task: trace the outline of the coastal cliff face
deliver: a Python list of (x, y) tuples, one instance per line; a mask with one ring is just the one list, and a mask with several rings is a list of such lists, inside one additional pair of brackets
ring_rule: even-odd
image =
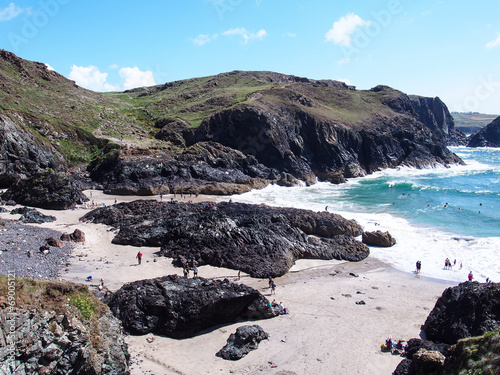
[(218, 194), (233, 194), (275, 183), (287, 186), (303, 181), (312, 185), (317, 179), (338, 183), (382, 169), (400, 166), (422, 167), (460, 163), (460, 159), (445, 147), (462, 142), (462, 134), (454, 129), (453, 119), (440, 99), (411, 96), (385, 86), (378, 86), (370, 90), (357, 90), (340, 82), (325, 80), (314, 80), (271, 72), (247, 72), (237, 71), (104, 95), (81, 88), (42, 64), (21, 59), (8, 51), (0, 50), (1, 103), (0, 114), (0, 187), (7, 187), (20, 178), (26, 178), (43, 169), (67, 170), (71, 167), (87, 166), (93, 184), (112, 194), (154, 194), (173, 191)]
[(467, 145), (467, 147), (500, 147), (500, 117), (497, 117), (495, 120), (471, 136)]

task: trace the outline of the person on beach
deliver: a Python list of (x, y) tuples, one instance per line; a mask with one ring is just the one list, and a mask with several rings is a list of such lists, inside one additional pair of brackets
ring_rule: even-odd
[(271, 295), (276, 294), (275, 290), (276, 288), (276, 284), (273, 282), (271, 285)]
[(100, 286), (103, 287), (104, 285), (104, 280), (102, 277), (100, 280)]
[(471, 270), (468, 275), (468, 280), (471, 281), (473, 280), (473, 274)]
[(185, 267), (184, 269), (183, 267), (183, 274), (185, 278), (188, 278), (189, 274), (189, 269)]
[(87, 281), (92, 281), (93, 278), (90, 274), (87, 278)]
[(139, 251), (137, 255), (136, 254), (137, 261), (138, 259), (138, 263), (140, 266), (142, 258), (143, 254)]
[(269, 276), (269, 287), (270, 289), (273, 283), (273, 279), (272, 276)]
[(197, 277), (198, 275), (198, 270), (196, 266), (194, 266), (193, 269), (193, 277)]
[(417, 274), (421, 272), (421, 262), (419, 259), (416, 263), (416, 272)]

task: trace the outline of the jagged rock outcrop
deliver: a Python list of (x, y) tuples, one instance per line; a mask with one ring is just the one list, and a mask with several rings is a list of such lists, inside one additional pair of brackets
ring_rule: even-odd
[(196, 129), (188, 140), (188, 144), (211, 140), (255, 156), (258, 161), (268, 167), (289, 173), (300, 180), (313, 184), (317, 178), (333, 182), (342, 182), (344, 178), (357, 177), (382, 169), (404, 165), (422, 167), (435, 165), (461, 163), (460, 159), (446, 148), (445, 141), (421, 123), (416, 115), (383, 116), (375, 114), (361, 124), (348, 125), (314, 116), (305, 111), (290, 105), (274, 105), (267, 103), (265, 108), (250, 105), (223, 110), (209, 117)]
[(471, 136), (467, 145), (467, 147), (500, 147), (500, 117), (497, 117), (495, 120)]
[[(124, 375), (129, 374), (128, 364), (129, 358), (128, 351), (121, 328), (120, 322), (109, 312), (100, 318), (98, 324), (98, 337), (91, 337), (97, 333), (87, 324), (70, 315), (58, 314), (53, 311), (38, 312), (33, 310), (15, 309), (15, 324), (12, 325), (12, 315), (8, 315), (8, 309), (2, 309), (0, 313), (0, 326), (3, 333), (0, 337), (0, 372), (7, 375), (24, 374), (59, 374), (102, 375), (106, 374), (115, 375)], [(97, 347), (93, 346), (92, 340), (99, 343)]]
[(112, 241), (119, 244), (130, 244), (136, 246), (161, 246), (160, 254), (173, 258), (175, 265), (184, 266), (187, 261), (194, 264), (203, 265), (207, 264), (241, 270), (255, 277), (279, 276), (285, 274), (297, 259), (306, 258), (357, 261), (364, 259), (369, 255), (369, 249), (354, 238), (362, 233), (362, 229), (356, 222), (328, 212), (317, 212), (288, 208), (275, 208), (259, 205), (223, 202), (216, 205), (209, 203), (198, 204), (180, 203), (171, 204), (148, 200), (141, 200), (97, 209), (86, 214), (79, 220), (110, 225), (121, 229)]
[[(26, 178), (45, 169), (51, 168), (57, 170), (64, 165), (64, 161), (58, 152), (54, 149), (45, 145), (36, 143), (33, 135), (15, 122), (5, 114), (0, 114), (0, 188), (7, 188), (16, 181)], [(25, 124), (30, 121), (18, 115), (18, 122)]]
[(43, 223), (56, 221), (56, 217), (51, 215), (45, 215), (43, 214), (39, 211), (35, 209), (24, 208), (26, 209), (19, 213), (16, 209), (11, 211), (11, 214), (20, 213), (21, 213), (21, 218), (20, 216), (19, 221), (21, 221), (25, 223), (32, 223), (41, 224)]
[(258, 325), (245, 325), (237, 328), (236, 332), (231, 334), (227, 341), (226, 345), (215, 355), (227, 360), (238, 360), (242, 358), (251, 351), (257, 349), (259, 344), (263, 340), (268, 339), (269, 335)]
[(391, 247), (395, 245), (396, 241), (389, 232), (383, 232), (379, 230), (373, 232), (363, 232), (362, 237), (362, 242), (368, 246), (387, 247)]
[(50, 169), (31, 176), (31, 178), (20, 180), (11, 185), (7, 191), (1, 196), (5, 200), (13, 200), (19, 204), (27, 206), (49, 209), (60, 210), (68, 209), (73, 207), (77, 204), (89, 200), (67, 175), (56, 173)]
[(496, 331), (500, 329), (500, 284), (496, 283), (491, 283), (483, 284), (476, 282), (464, 282), (455, 287), (449, 288), (445, 290), (428, 317), (422, 328), (425, 332), (428, 340), (445, 343), (452, 344), (456, 343), (459, 339), (481, 335), (489, 331)]
[(167, 152), (151, 152), (146, 150), (122, 151), (115, 150), (92, 162), (89, 166), (89, 170), (91, 178), (102, 185), (106, 194), (128, 194), (143, 195), (177, 193), (193, 193), (223, 195), (236, 194), (248, 191), (254, 188), (264, 187), (272, 181), (289, 185), (299, 182), (295, 179), (289, 181), (277, 171), (258, 163), (256, 159), (251, 156), (247, 156), (240, 152), (213, 142), (199, 144), (188, 149), (183, 153), (174, 155)]
[(233, 323), (238, 320), (261, 319), (273, 318), (275, 315), (267, 299), (256, 290), (243, 284), (235, 284), (225, 280), (211, 280), (200, 278), (183, 278), (176, 275), (171, 275), (153, 279), (137, 281), (123, 285), (119, 290), (108, 297), (107, 302), (114, 315), (122, 321), (124, 328), (132, 334), (141, 335), (151, 332), (175, 338), (185, 338), (190, 337), (203, 330), (219, 324)]

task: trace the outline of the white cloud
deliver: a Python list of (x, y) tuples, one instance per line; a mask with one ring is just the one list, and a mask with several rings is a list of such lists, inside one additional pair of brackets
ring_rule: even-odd
[[(138, 67), (124, 67), (119, 70), (119, 75), (122, 81), (120, 85), (114, 85), (107, 82), (108, 77), (108, 73), (104, 72), (100, 72), (98, 68), (92, 65), (84, 67), (73, 65), (69, 74), (68, 77), (76, 82), (80, 86), (97, 92), (116, 91), (128, 90), (129, 89), (146, 86), (151, 86), (156, 84), (153, 75), (151, 71), (140, 71)], [(114, 63), (109, 69), (117, 69), (119, 66), (114, 67)]]
[(227, 36), (241, 36), (243, 39), (243, 43), (245, 44), (249, 42), (250, 40), (261, 39), (268, 35), (266, 31), (267, 30), (262, 29), (255, 33), (253, 33), (249, 32), (246, 28), (235, 28), (226, 31), (222, 33), (222, 35)]
[(500, 33), (496, 39), (491, 41), (486, 44), (486, 48), (491, 49), (495, 47), (500, 44)]
[(200, 46), (201, 46), (217, 38), (218, 36), (218, 34), (208, 35), (210, 34), (201, 34), (194, 38), (192, 42)]
[(339, 44), (341, 45), (350, 46), (351, 42), (351, 36), (355, 31), (357, 27), (369, 25), (371, 21), (366, 21), (361, 18), (357, 15), (353, 13), (350, 13), (345, 16), (341, 17), (339, 21), (334, 22), (333, 28), (328, 31), (325, 35), (326, 41), (333, 42), (338, 45)]
[(45, 64), (48, 70), (51, 71), (55, 71), (55, 69), (48, 64)]
[(130, 68), (131, 67), (126, 67), (119, 70), (119, 74), (123, 81), (123, 88), (126, 90), (138, 87), (148, 86), (152, 86), (156, 84), (153, 75), (151, 71), (140, 71), (138, 67)]
[(24, 12), (30, 13), (30, 8), (26, 8), (24, 9), (17, 6), (16, 6), (14, 2), (11, 2), (8, 7), (1, 9), (0, 10), (0, 21), (8, 21), (18, 16)]
[(95, 91), (103, 92), (104, 91), (115, 91), (119, 89), (118, 86), (114, 86), (110, 84), (106, 83), (108, 73), (101, 73), (97, 67), (91, 65), (87, 67), (82, 67), (73, 65), (69, 74), (69, 78), (75, 81), (79, 86)]
[(114, 70), (119, 69), (119, 65), (117, 64), (112, 64), (109, 66), (109, 70), (110, 69)]
[(339, 66), (342, 65), (346, 64), (350, 62), (350, 59), (346, 57), (346, 58), (339, 60), (337, 63)]

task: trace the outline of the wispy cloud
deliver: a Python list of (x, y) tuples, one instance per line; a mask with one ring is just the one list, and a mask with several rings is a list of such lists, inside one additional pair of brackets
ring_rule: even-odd
[(124, 67), (119, 70), (119, 75), (122, 81), (120, 85), (114, 85), (107, 82), (108, 77), (108, 73), (102, 72), (95, 66), (91, 65), (86, 67), (73, 65), (68, 77), (76, 82), (80, 86), (95, 91), (101, 92), (126, 90), (139, 87), (156, 85), (153, 75), (151, 71), (142, 71), (137, 67)]
[(18, 6), (16, 6), (14, 2), (11, 2), (8, 6), (4, 8), (0, 8), (0, 22), (3, 21), (8, 21), (22, 14), (23, 13), (31, 13), (31, 8), (22, 8)]
[(350, 13), (345, 16), (341, 17), (338, 21), (334, 22), (333, 27), (325, 35), (327, 42), (333, 42), (338, 45), (351, 46), (351, 36), (356, 30), (356, 28), (369, 25), (370, 21), (364, 20), (354, 13)]
[(500, 33), (497, 38), (491, 41), (486, 44), (486, 48), (491, 49), (499, 45), (500, 45)]
[(206, 34), (201, 34), (194, 38), (193, 39), (193, 43), (195, 43), (197, 45), (201, 46), (209, 42), (210, 42), (218, 37), (218, 34), (212, 34), (214, 35)]
[(243, 43), (245, 44), (252, 40), (258, 39), (262, 39), (268, 35), (266, 31), (267, 30), (262, 29), (258, 31), (255, 33), (250, 32), (245, 28), (236, 28), (225, 31), (221, 34), (224, 36), (241, 36), (243, 39)]
[(220, 35), (226, 37), (238, 36), (242, 37), (242, 43), (245, 44), (252, 40), (262, 39), (268, 35), (266, 30), (262, 29), (254, 33), (250, 32), (245, 28), (234, 28), (223, 32), (220, 34), (200, 34), (196, 37), (191, 39), (193, 43), (199, 46), (202, 46), (217, 39)]

